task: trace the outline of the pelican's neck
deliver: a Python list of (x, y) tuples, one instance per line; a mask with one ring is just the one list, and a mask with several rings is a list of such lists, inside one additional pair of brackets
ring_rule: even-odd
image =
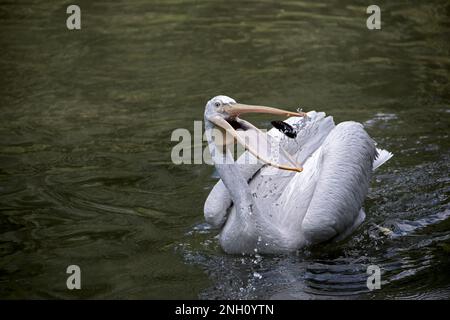
[(214, 127), (212, 123), (205, 119), (205, 126), (208, 143), (213, 162), (222, 181), (230, 193), (232, 199), (237, 211), (245, 211), (249, 210), (251, 211), (254, 206), (251, 190), (246, 180), (241, 173), (230, 152), (227, 148), (218, 147), (213, 140), (212, 131)]
[[(218, 173), (222, 181), (229, 192), (235, 208), (237, 223), (231, 224), (227, 235), (239, 243), (228, 243), (232, 246), (229, 249), (230, 252), (240, 252), (253, 253), (259, 246), (264, 244), (265, 250), (269, 250), (273, 245), (275, 249), (283, 250), (277, 246), (277, 239), (281, 237), (278, 229), (272, 225), (271, 220), (268, 220), (259, 209), (253, 198), (249, 184), (241, 172), (239, 166), (235, 163), (230, 151), (226, 148), (224, 152), (221, 147), (216, 145), (212, 136), (213, 125), (205, 118), (205, 125), (206, 133), (212, 158)], [(261, 237), (264, 237), (264, 242), (260, 242)]]

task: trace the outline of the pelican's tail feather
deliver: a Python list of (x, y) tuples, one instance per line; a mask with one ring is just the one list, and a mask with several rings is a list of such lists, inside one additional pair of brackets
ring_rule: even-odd
[(379, 167), (390, 159), (393, 155), (392, 153), (386, 150), (377, 148), (377, 155), (374, 161), (373, 162), (373, 171), (374, 171)]

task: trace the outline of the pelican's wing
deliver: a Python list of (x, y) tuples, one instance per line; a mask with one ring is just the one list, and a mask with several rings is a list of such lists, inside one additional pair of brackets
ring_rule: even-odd
[(338, 241), (344, 238), (354, 231), (365, 220), (365, 214), (361, 207), (368, 191), (371, 172), (391, 158), (393, 154), (385, 150), (376, 149), (373, 141), (359, 123), (351, 122), (344, 122), (335, 127), (304, 165), (303, 175), (296, 175), (288, 184), (279, 201), (282, 206), (278, 219), (275, 223), (290, 236), (299, 232), (306, 243), (317, 243), (331, 239)]
[(273, 223), (278, 226), (280, 230), (284, 230), (287, 238), (298, 238), (298, 234), (302, 224), (305, 215), (307, 211), (314, 193), (320, 173), (321, 146), (305, 161), (303, 173), (294, 175), (290, 180), (286, 182), (286, 186), (279, 198), (275, 200), (275, 208), (278, 209), (276, 214), (273, 218)]
[[(285, 121), (297, 130), (297, 137), (294, 139), (289, 138), (275, 128), (272, 129), (267, 133), (279, 141), (281, 147), (285, 150), (294, 158), (297, 163), (304, 164), (311, 155), (320, 147), (324, 140), (335, 126), (332, 116), (326, 116), (326, 113), (312, 111), (307, 113), (308, 117), (307, 118), (299, 117), (291, 117)], [(265, 167), (260, 174), (267, 175), (287, 175), (287, 173), (273, 167)]]
[(376, 149), (373, 141), (366, 132), (361, 124), (349, 121), (341, 123), (329, 134), (321, 147), (320, 166), (315, 189), (302, 223), (300, 231), (308, 243), (317, 243), (332, 239), (339, 239), (340, 234), (346, 234), (348, 230), (355, 228), (355, 221), (359, 221), (360, 210), (367, 194), (372, 171), (372, 167), (376, 154)]

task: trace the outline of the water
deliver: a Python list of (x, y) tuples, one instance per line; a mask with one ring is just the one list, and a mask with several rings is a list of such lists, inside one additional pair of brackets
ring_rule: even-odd
[[(54, 1), (0, 2), (0, 111), (0, 298), (288, 298), (297, 299), (340, 298), (441, 299), (450, 297), (450, 285), (449, 130), (450, 102), (449, 1), (378, 1), (382, 11), (382, 31), (369, 31), (366, 27), (366, 1), (235, 1), (132, 1), (78, 1), (82, 14), (82, 30), (70, 32), (65, 28), (66, 8), (72, 2)], [(216, 180), (210, 165), (171, 165), (171, 132), (178, 127), (193, 130), (193, 120), (201, 120), (206, 100), (221, 93), (246, 103), (269, 105), (292, 109), (319, 110), (334, 116), (336, 122), (352, 119), (363, 123), (377, 143), (396, 155), (376, 173), (365, 206), (367, 219), (354, 235), (342, 243), (309, 248), (288, 256), (228, 256), (219, 249), (215, 232), (203, 224), (203, 202)], [(70, 263), (82, 267), (82, 291), (67, 291), (65, 270)], [(372, 263), (382, 267), (382, 289), (368, 292), (366, 268)], [(270, 118), (250, 117), (257, 126), (268, 127)]]

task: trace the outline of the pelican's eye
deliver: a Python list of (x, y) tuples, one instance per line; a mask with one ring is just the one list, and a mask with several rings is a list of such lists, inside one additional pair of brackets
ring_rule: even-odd
[(217, 101), (215, 103), (214, 101), (214, 106), (217, 108), (221, 106), (222, 105), (221, 102)]

